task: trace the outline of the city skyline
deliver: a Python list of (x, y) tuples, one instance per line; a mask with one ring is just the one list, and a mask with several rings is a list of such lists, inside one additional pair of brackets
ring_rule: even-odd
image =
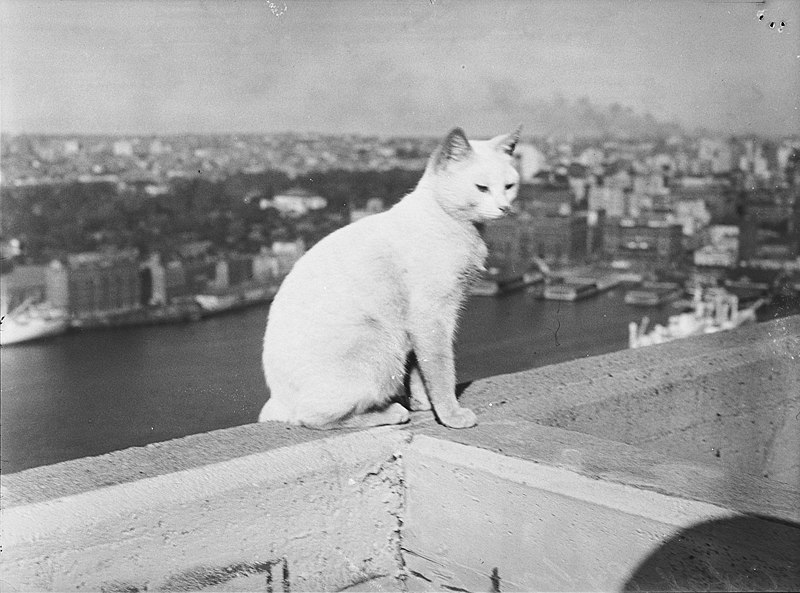
[(463, 125), (472, 136), (492, 134), (523, 122), (527, 134), (541, 134), (557, 115), (559, 100), (574, 105), (584, 96), (603, 109), (616, 103), (640, 116), (650, 113), (660, 122), (678, 122), (688, 130), (703, 127), (718, 133), (800, 134), (800, 113), (792, 98), (800, 87), (800, 2), (539, 2), (455, 3), (439, 0), (396, 2), (183, 1), (151, 2), (73, 0), (68, 2), (2, 2), (2, 58), (0, 128), (4, 133), (83, 134), (138, 134), (311, 132), (438, 136), (454, 125)]

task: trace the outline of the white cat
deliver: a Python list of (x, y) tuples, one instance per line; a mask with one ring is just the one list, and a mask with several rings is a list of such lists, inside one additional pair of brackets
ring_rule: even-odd
[(488, 251), (474, 224), (503, 216), (517, 195), (518, 175), (511, 156), (520, 131), (485, 141), (469, 141), (460, 128), (455, 128), (433, 154), (416, 188), (389, 211), (361, 219), (327, 236), (301, 257), (284, 281), (270, 309), (264, 342), (263, 365), (271, 396), (260, 413), (259, 421), (281, 421), (319, 429), (404, 423), (409, 419), (408, 410), (396, 401), (403, 393), (407, 372), (412, 410), (432, 408), (442, 423), (455, 429), (476, 425), (475, 413), (459, 406), (455, 396), (454, 339), (459, 312), (465, 300), (471, 278), (481, 270)]

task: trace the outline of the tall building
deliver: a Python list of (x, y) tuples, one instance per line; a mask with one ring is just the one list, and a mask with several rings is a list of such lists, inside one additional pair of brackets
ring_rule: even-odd
[(536, 257), (551, 263), (564, 264), (583, 262), (587, 254), (587, 217), (582, 213), (570, 213), (563, 215), (533, 215), (527, 212), (523, 212), (517, 216), (499, 219), (486, 223), (484, 230), (484, 237), (489, 250), (488, 265), (503, 268), (510, 272), (521, 273), (526, 271)]
[(740, 245), (740, 260), (759, 259), (791, 259), (800, 255), (800, 189), (791, 186), (784, 188), (758, 189), (741, 192)]
[(647, 221), (628, 219), (618, 219), (610, 218), (606, 220), (604, 231), (604, 250), (606, 254), (615, 259), (634, 261), (655, 265), (665, 266), (682, 261), (683, 257), (682, 234), (682, 228), (680, 224), (657, 221)]
[(47, 271), (47, 291), (48, 299), (55, 307), (65, 309), (77, 319), (125, 312), (139, 308), (141, 297), (141, 282), (137, 250), (125, 250), (113, 253), (83, 253), (68, 256), (66, 262), (56, 260), (52, 262)]

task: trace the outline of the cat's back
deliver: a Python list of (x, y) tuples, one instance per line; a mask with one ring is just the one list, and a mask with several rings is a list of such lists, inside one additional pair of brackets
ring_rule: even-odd
[(337, 311), (342, 313), (360, 304), (362, 308), (368, 300), (380, 301), (401, 291), (397, 242), (397, 223), (390, 211), (366, 217), (339, 229), (325, 237), (300, 258), (282, 284), (273, 304), (273, 308), (289, 308), (307, 311)]

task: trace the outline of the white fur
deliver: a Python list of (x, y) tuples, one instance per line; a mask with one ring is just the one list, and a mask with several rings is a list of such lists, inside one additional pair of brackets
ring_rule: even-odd
[(500, 217), (516, 196), (518, 177), (510, 155), (517, 135), (501, 136), (484, 142), (467, 142), (460, 130), (455, 129), (435, 153), (417, 187), (389, 211), (360, 220), (325, 237), (299, 260), (283, 283), (271, 307), (264, 341), (263, 364), (271, 395), (259, 417), (259, 421), (275, 420), (318, 428), (403, 422), (409, 417), (405, 409), (388, 403), (402, 391), (408, 356), (413, 349), (419, 362), (410, 383), (420, 409), (426, 408), (426, 393), (439, 419), (448, 426), (461, 427), (475, 425), (473, 412), (459, 407), (454, 395), (455, 379), (452, 345), (458, 316), (471, 277), (482, 268), (487, 248), (472, 223)]

